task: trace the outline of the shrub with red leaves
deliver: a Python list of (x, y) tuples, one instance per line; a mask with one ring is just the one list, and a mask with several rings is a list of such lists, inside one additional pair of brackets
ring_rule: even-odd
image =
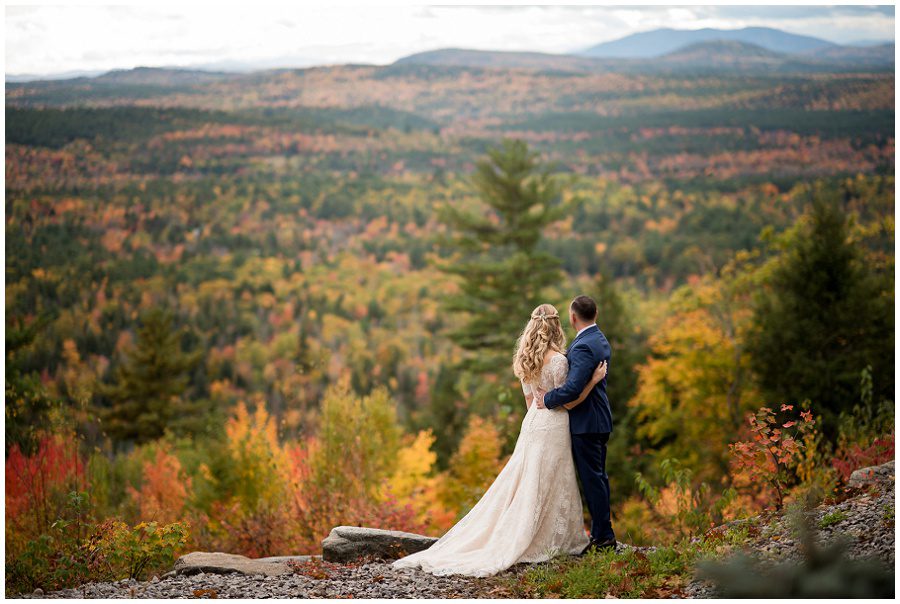
[(848, 447), (840, 450), (840, 454), (831, 459), (831, 463), (844, 483), (847, 483), (853, 471), (857, 469), (881, 464), (894, 459), (894, 431), (889, 434), (875, 438), (870, 445), (865, 446), (861, 443), (855, 443)]
[(51, 523), (59, 517), (66, 504), (65, 493), (74, 490), (87, 490), (84, 463), (77, 451), (78, 441), (73, 436), (64, 434), (44, 434), (39, 437), (38, 449), (34, 455), (26, 457), (15, 443), (12, 447), (5, 464), (5, 483), (6, 521), (26, 530), (31, 535), (37, 535), (47, 531)]

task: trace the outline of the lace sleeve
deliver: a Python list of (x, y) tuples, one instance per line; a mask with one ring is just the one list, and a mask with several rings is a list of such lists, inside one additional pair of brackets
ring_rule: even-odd
[(552, 382), (553, 388), (557, 388), (561, 386), (565, 383), (568, 371), (568, 360), (563, 354), (556, 354), (550, 361), (549, 371)]
[(523, 392), (526, 397), (530, 395), (531, 395), (532, 391), (531, 385), (521, 380), (520, 381), (522, 385), (523, 391)]

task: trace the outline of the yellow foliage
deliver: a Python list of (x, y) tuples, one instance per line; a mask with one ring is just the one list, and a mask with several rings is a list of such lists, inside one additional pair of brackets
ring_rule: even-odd
[(468, 511), (480, 499), (505, 464), (505, 460), (501, 460), (501, 438), (498, 430), (491, 422), (473, 414), (470, 418), (458, 449), (451, 458), (448, 470), (444, 473), (440, 497), (450, 513), (456, 512), (457, 517)]
[(395, 407), (386, 389), (380, 386), (367, 396), (359, 396), (351, 390), (348, 377), (344, 376), (339, 382), (328, 388), (322, 401), (321, 416), (318, 438), (320, 447), (310, 453), (310, 463), (314, 476), (328, 484), (331, 489), (347, 493), (360, 487), (366, 493), (376, 494), (383, 480), (393, 474), (400, 445), (400, 428), (397, 423)]
[(728, 443), (733, 441), (742, 424), (744, 413), (756, 403), (756, 394), (749, 382), (749, 359), (742, 349), (742, 331), (748, 316), (746, 307), (732, 299), (722, 284), (702, 281), (693, 286), (684, 286), (673, 295), (672, 312), (649, 342), (652, 354), (643, 365), (638, 367), (638, 390), (628, 405), (637, 408), (637, 434), (661, 445), (659, 456), (678, 458), (695, 471), (697, 478), (714, 481), (728, 471)]
[(251, 416), (244, 402), (240, 401), (234, 411), (235, 415), (227, 420), (225, 429), (227, 438), (227, 447), (232, 460), (237, 478), (236, 495), (242, 502), (246, 509), (255, 509), (259, 502), (278, 503), (284, 500), (290, 472), (290, 463), (286, 452), (279, 443), (275, 421), (268, 413), (263, 402), (258, 402), (256, 410)]
[(415, 510), (417, 519), (427, 524), (436, 531), (446, 530), (452, 523), (454, 516), (443, 511), (438, 495), (439, 478), (432, 473), (438, 455), (430, 449), (436, 441), (431, 429), (419, 431), (407, 445), (401, 448), (397, 456), (397, 466), (393, 474), (385, 484), (380, 497), (383, 501), (390, 492), (401, 506), (409, 504)]
[(400, 449), (397, 458), (397, 467), (392, 477), (387, 481), (385, 490), (391, 492), (401, 504), (406, 503), (413, 503), (413, 499), (417, 493), (422, 492), (428, 482), (434, 482), (434, 478), (428, 478), (433, 466), (438, 456), (430, 449), (436, 439), (430, 429), (418, 432), (412, 442)]

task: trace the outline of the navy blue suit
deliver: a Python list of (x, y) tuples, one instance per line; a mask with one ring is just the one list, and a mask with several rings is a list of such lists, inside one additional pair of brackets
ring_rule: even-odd
[[(613, 429), (612, 416), (606, 391), (607, 377), (603, 378), (589, 393), (586, 399), (569, 411), (569, 415), (573, 457), (592, 519), (591, 530), (591, 539), (600, 542), (616, 539), (610, 519), (610, 495), (608, 478), (605, 468), (607, 443)], [(546, 393), (544, 400), (544, 406), (550, 409), (577, 399), (589, 381), (593, 372), (602, 361), (607, 361), (607, 374), (612, 350), (605, 336), (596, 325), (591, 325), (579, 334), (572, 342), (567, 351), (569, 367), (566, 382), (561, 386)]]

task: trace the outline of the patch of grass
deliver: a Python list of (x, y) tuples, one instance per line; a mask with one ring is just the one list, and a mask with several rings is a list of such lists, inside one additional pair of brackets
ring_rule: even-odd
[(684, 538), (674, 545), (646, 552), (629, 549), (622, 551), (592, 551), (581, 557), (561, 556), (544, 563), (534, 565), (507, 579), (510, 597), (519, 598), (655, 598), (686, 597), (684, 589), (691, 579), (697, 563), (703, 560), (717, 558), (733, 548), (744, 544), (757, 528), (746, 521), (729, 527), (710, 530), (700, 538)]
[(849, 517), (845, 512), (839, 511), (834, 511), (827, 514), (820, 520), (818, 524), (819, 528), (825, 528), (837, 524), (842, 521)]
[(683, 586), (690, 579), (691, 563), (699, 552), (697, 546), (684, 543), (680, 546), (664, 547), (646, 553), (630, 549), (619, 553), (608, 551), (598, 552), (592, 551), (580, 558), (569, 557), (534, 566), (518, 577), (514, 592), (516, 597), (556, 598), (595, 598), (607, 596), (627, 598), (648, 597), (667, 597), (671, 595), (681, 595)]
[(894, 507), (887, 505), (883, 505), (883, 514), (882, 516), (884, 521), (888, 522), (892, 522), (895, 517), (895, 511)]

